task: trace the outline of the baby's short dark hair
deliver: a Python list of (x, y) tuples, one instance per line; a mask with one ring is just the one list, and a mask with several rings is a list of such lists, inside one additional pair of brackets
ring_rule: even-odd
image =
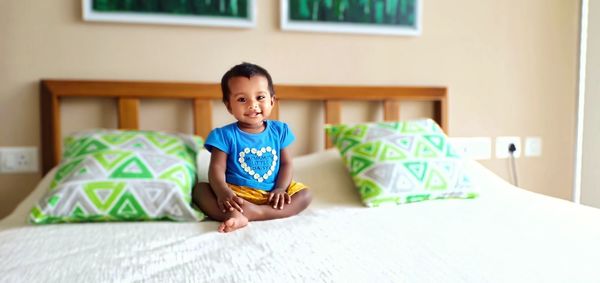
[(231, 78), (240, 76), (245, 77), (249, 79), (255, 76), (264, 76), (268, 82), (268, 86), (271, 97), (275, 96), (275, 93), (271, 77), (267, 70), (257, 65), (245, 62), (244, 62), (233, 67), (223, 75), (221, 81), (222, 99), (224, 103), (227, 103), (229, 99), (230, 91), (228, 83)]

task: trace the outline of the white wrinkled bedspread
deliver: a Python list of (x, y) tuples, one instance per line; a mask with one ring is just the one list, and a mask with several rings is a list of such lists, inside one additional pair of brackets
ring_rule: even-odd
[[(434, 201), (384, 208), (366, 208), (353, 204), (324, 205), (322, 201), (332, 196), (316, 190), (316, 204), (300, 215), (286, 219), (251, 223), (248, 227), (230, 234), (218, 234), (216, 222), (188, 223), (117, 223), (22, 226), (0, 231), (0, 282), (91, 282), (108, 281), (131, 282), (408, 282), (600, 282), (600, 210), (582, 206), (514, 188), (479, 166), (477, 170), (482, 186), (481, 197), (473, 200), (452, 200)], [(322, 178), (321, 173), (315, 172), (313, 178)]]

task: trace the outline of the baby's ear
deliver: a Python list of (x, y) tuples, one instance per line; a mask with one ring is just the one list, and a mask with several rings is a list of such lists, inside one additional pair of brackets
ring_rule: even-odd
[(271, 106), (274, 106), (276, 99), (276, 98), (273, 94), (271, 97)]
[(230, 103), (228, 101), (223, 103), (225, 104), (225, 105), (229, 113), (232, 114), (232, 111)]

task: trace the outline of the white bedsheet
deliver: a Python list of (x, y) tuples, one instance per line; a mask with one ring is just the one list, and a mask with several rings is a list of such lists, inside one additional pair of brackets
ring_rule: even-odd
[(315, 201), (308, 210), (293, 218), (251, 223), (248, 227), (230, 234), (215, 233), (217, 222), (187, 223), (114, 223), (31, 226), (23, 224), (24, 214), (18, 209), (0, 224), (0, 276), (0, 282), (82, 282), (112, 281), (189, 282), (420, 282), (600, 282), (600, 238), (600, 210), (537, 194), (513, 187), (476, 163), (470, 165), (481, 188), (481, 197), (471, 200), (441, 200), (384, 208), (362, 208), (336, 151), (330, 151), (296, 159), (296, 178), (314, 186)]

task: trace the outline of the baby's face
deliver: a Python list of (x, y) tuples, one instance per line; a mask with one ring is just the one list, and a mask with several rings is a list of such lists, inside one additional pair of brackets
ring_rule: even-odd
[(268, 80), (262, 76), (254, 76), (249, 79), (245, 77), (234, 77), (229, 80), (228, 84), (230, 91), (229, 99), (226, 105), (229, 112), (239, 121), (241, 126), (248, 128), (262, 128), (264, 120), (268, 118), (274, 105), (274, 102), (269, 91)]

